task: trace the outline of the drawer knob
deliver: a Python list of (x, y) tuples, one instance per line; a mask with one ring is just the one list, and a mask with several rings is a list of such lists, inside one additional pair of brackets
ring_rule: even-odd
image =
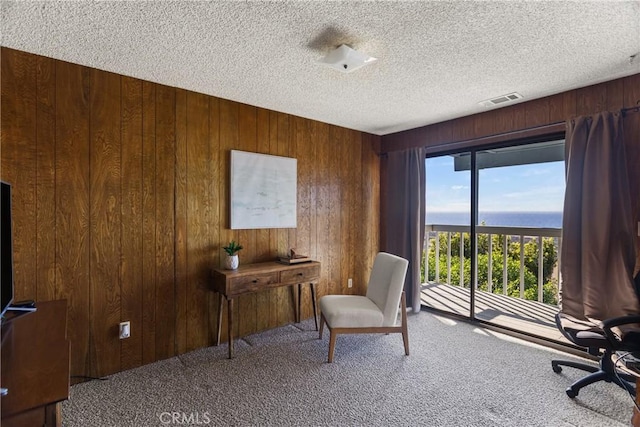
[(254, 279), (253, 282), (254, 283), (258, 283), (258, 279)]
[(303, 276), (303, 273), (301, 272), (296, 275), (300, 276)]

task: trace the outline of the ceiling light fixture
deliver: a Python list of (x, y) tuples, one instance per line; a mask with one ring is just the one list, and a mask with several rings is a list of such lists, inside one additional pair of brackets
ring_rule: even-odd
[(378, 60), (377, 59), (355, 50), (344, 44), (328, 53), (325, 57), (321, 58), (318, 62), (335, 69), (344, 73), (349, 73), (374, 62)]

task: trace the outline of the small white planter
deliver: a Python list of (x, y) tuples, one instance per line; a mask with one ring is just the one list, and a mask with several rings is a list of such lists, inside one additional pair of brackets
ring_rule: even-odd
[(227, 255), (224, 262), (225, 269), (230, 270), (235, 270), (238, 268), (239, 264), (239, 258), (237, 254), (235, 255)]

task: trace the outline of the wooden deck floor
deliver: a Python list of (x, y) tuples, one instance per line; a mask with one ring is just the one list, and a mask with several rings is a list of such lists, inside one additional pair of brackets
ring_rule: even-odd
[[(558, 308), (535, 301), (530, 301), (512, 297), (480, 291), (476, 291), (475, 298), (475, 317), (480, 320), (545, 339), (563, 343), (568, 343), (556, 327), (554, 318)], [(423, 305), (443, 311), (469, 317), (469, 311), (470, 289), (436, 283), (429, 283), (423, 286), (421, 299)]]

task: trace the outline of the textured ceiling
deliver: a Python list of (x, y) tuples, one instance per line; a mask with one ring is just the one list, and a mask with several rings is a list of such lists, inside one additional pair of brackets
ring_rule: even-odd
[[(381, 135), (484, 111), (478, 102), (515, 91), (524, 96), (524, 101), (640, 72), (640, 57), (632, 62), (629, 57), (640, 52), (640, 1), (557, 2), (517, 1), (504, 2), (436, 1), (410, 2), (237, 2), (33, 2), (1, 0), (1, 45), (278, 111)], [(380, 59), (368, 67), (346, 74), (318, 65), (315, 61), (342, 43)]]

